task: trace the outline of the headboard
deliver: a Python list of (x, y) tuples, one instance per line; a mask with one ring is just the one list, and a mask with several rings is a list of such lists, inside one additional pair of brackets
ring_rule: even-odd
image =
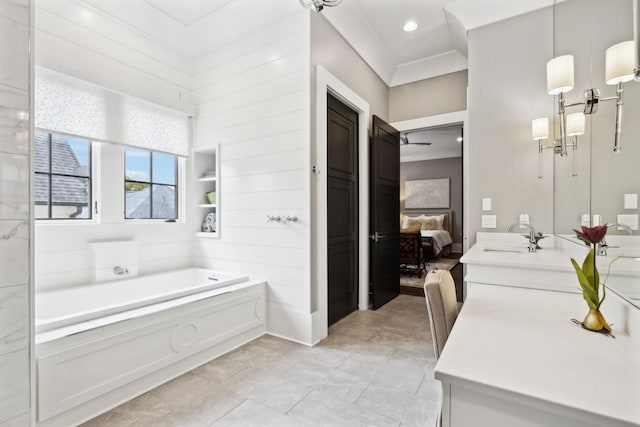
[(416, 217), (422, 215), (432, 216), (433, 215), (444, 215), (443, 229), (448, 231), (451, 236), (453, 236), (452, 229), (452, 210), (441, 211), (431, 210), (427, 211), (413, 210), (410, 211), (403, 211), (400, 219), (402, 225), (402, 221), (405, 215), (412, 217)]

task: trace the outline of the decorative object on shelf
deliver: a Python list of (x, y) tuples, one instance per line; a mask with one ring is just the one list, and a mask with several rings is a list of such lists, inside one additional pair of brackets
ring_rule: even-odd
[[(542, 249), (539, 245), (539, 241), (547, 237), (549, 237), (542, 234), (544, 233), (538, 232), (534, 234), (535, 243), (536, 247), (535, 245), (536, 250), (541, 249)], [(531, 236), (527, 234), (525, 235), (521, 235), (524, 237), (528, 240), (529, 240)]]
[[(608, 334), (611, 332), (611, 328), (599, 310), (606, 296), (606, 287), (604, 282), (600, 284), (600, 279), (596, 264), (596, 250), (597, 246), (605, 237), (607, 230), (607, 225), (600, 225), (589, 228), (582, 225), (582, 231), (574, 230), (579, 238), (590, 246), (592, 246), (581, 267), (578, 264), (572, 257), (571, 262), (577, 274), (584, 298), (589, 308), (589, 312), (581, 323), (583, 328), (593, 331)], [(600, 286), (602, 289), (602, 297), (600, 297)]]
[(210, 213), (208, 214), (207, 214), (201, 228), (202, 232), (216, 232), (216, 226), (215, 213)]
[(216, 177), (216, 172), (214, 171), (207, 171), (202, 174), (201, 178), (212, 178)]
[(216, 204), (216, 191), (206, 192), (206, 198), (210, 204)]

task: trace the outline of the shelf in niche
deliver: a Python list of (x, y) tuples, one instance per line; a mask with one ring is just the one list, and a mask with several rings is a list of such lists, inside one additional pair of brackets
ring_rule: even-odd
[(217, 204), (198, 204), (197, 206), (201, 208), (213, 208), (217, 207)]
[(219, 237), (218, 232), (197, 232), (195, 233), (197, 237), (210, 238), (217, 238)]
[(209, 182), (216, 181), (217, 179), (217, 177), (202, 177), (197, 180), (200, 182)]

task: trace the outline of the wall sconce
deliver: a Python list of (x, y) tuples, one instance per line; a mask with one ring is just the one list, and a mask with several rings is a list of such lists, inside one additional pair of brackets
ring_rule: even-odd
[[(633, 80), (635, 62), (634, 41), (627, 41), (611, 46), (605, 53), (605, 77), (607, 85), (617, 85), (616, 97), (600, 98), (599, 90), (594, 88), (584, 90), (584, 101), (566, 104), (564, 94), (572, 90), (574, 86), (574, 60), (573, 55), (565, 55), (557, 57), (547, 63), (547, 88), (550, 95), (557, 96), (560, 134), (560, 152), (562, 156), (567, 155), (567, 136), (571, 136), (568, 132), (566, 109), (575, 106), (582, 106), (584, 115), (596, 114), (599, 103), (603, 101), (616, 101), (616, 112), (614, 142), (613, 152), (621, 152), (622, 115), (623, 95), (623, 83)], [(574, 120), (578, 120), (577, 115)], [(574, 144), (578, 140), (574, 139)]]
[[(540, 180), (543, 176), (542, 167), (543, 160), (542, 155), (544, 149), (553, 149), (555, 154), (559, 154), (562, 156), (567, 156), (567, 147), (572, 147), (572, 176), (577, 176), (576, 169), (575, 159), (578, 146), (578, 136), (584, 134), (585, 128), (585, 116), (583, 112), (577, 112), (566, 115), (566, 119), (565, 136), (564, 140), (561, 138), (554, 140), (554, 144), (549, 146), (544, 146), (541, 141), (549, 138), (549, 118), (545, 117), (532, 120), (532, 139), (538, 141), (538, 152), (539, 156), (538, 167), (538, 177)], [(573, 140), (569, 145), (566, 141), (566, 136), (572, 136)]]

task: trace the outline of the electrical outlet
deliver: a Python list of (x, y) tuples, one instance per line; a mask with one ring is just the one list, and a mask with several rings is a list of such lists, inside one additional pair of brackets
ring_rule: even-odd
[(482, 201), (482, 211), (491, 211), (492, 209), (492, 199), (490, 198), (483, 198)]
[(520, 214), (519, 217), (519, 223), (522, 224), (529, 225), (529, 215), (527, 214)]
[(491, 228), (495, 229), (497, 226), (497, 219), (496, 215), (482, 215), (482, 228)]

